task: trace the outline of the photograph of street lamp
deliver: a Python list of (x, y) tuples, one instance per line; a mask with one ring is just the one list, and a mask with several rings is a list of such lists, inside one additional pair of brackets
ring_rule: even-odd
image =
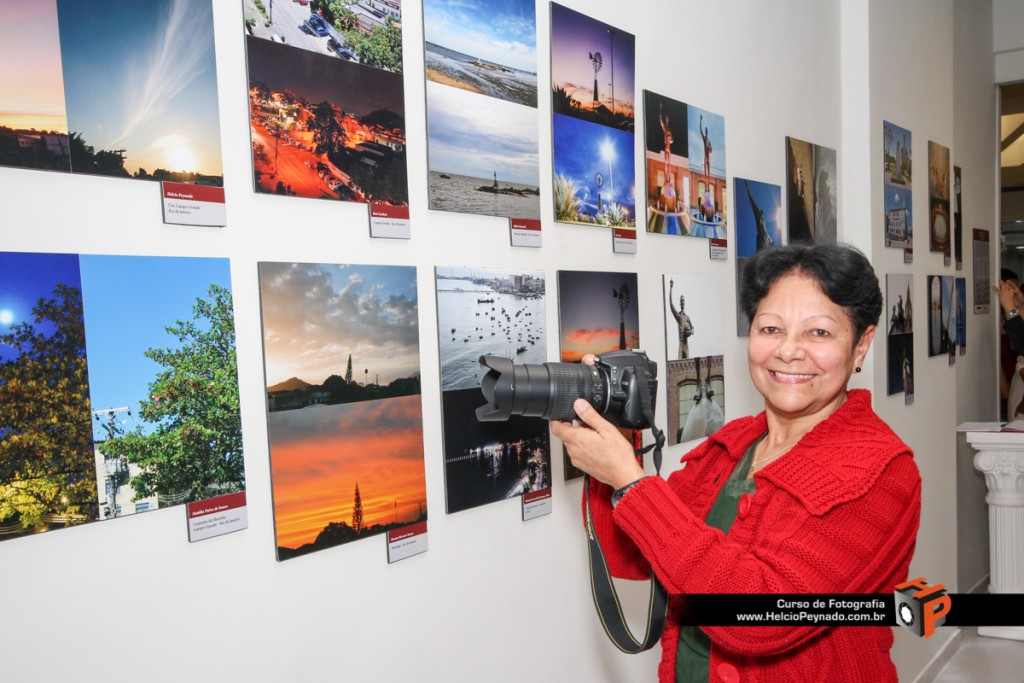
[[(638, 278), (636, 273), (573, 271), (558, 271), (558, 306), (560, 345), (560, 361), (565, 362), (580, 362), (586, 353), (599, 354), (609, 351), (624, 349), (642, 349), (639, 331), (639, 305)], [(582, 471), (574, 466), (562, 449), (566, 480), (582, 477)]]
[(406, 168), (404, 91), (402, 75), (249, 36), (246, 40), (255, 192), (397, 206), (408, 206), (408, 188)]
[(515, 218), (540, 219), (539, 182), (539, 123), (537, 105), (536, 18), (533, 0), (483, 0), (470, 6), (449, 0), (427, 0), (423, 5), (426, 72), (429, 205), (431, 209)]
[(415, 267), (260, 262), (259, 267), (274, 519), (278, 561), (385, 533), (389, 530), (427, 519)]
[[(157, 0), (141, 3), (101, 0), (86, 3), (69, 0), (13, 0), (0, 6), (0, 55), (7, 64), (23, 64), (26, 68), (8, 69), (0, 78), (0, 164), (149, 180), (167, 180), (223, 185), (211, 0)], [(29, 75), (33, 83), (25, 84), (23, 75)]]
[(552, 2), (551, 13), (552, 122), (555, 221), (590, 225), (634, 227), (636, 223), (634, 144), (634, 99), (635, 37), (630, 34)]

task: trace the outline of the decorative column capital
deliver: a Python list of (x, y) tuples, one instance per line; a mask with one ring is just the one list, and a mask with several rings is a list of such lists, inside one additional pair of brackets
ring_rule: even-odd
[(992, 450), (982, 449), (974, 455), (974, 467), (984, 475), (989, 493), (987, 498), (988, 502), (1003, 505), (1024, 505), (1024, 450)]

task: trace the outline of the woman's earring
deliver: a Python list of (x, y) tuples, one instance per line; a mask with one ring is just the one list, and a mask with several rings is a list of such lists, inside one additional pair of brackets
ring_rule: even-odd
[(858, 373), (860, 373), (862, 370), (863, 369), (859, 366), (855, 368), (855, 372)]

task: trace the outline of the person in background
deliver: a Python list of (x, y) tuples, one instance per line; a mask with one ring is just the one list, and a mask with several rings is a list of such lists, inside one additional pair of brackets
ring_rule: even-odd
[(742, 306), (751, 321), (747, 364), (754, 386), (764, 399), (764, 412), (732, 420), (681, 459), (685, 466), (665, 479), (644, 474), (630, 443), (583, 398), (573, 403), (578, 422), (552, 422), (553, 433), (563, 441), (574, 464), (589, 474), (591, 517), (614, 576), (646, 580), (652, 568), (671, 598), (659, 675), (661, 683), (753, 680), (786, 683), (805, 680), (895, 682), (898, 676), (889, 654), (893, 641), (892, 627), (830, 628), (826, 626), (682, 626), (687, 594), (735, 593), (888, 594), (907, 577), (920, 519), (921, 480), (910, 448), (873, 412), (868, 390), (846, 388), (851, 376), (860, 370), (872, 342), (882, 310), (882, 297), (876, 275), (864, 254), (847, 245), (803, 243), (765, 249), (756, 254), (743, 272)]
[(1024, 354), (1024, 321), (1021, 317), (1021, 309), (1024, 309), (1024, 296), (1020, 290), (1018, 275), (1009, 269), (1002, 268), (1000, 274), (1000, 284), (993, 287), (998, 296), (1004, 319), (1000, 336), (1000, 375), (1001, 417), (1003, 421), (1013, 419), (1010, 415), (1012, 409), (1008, 405), (1010, 387), (1017, 372), (1017, 360), (1019, 355)]

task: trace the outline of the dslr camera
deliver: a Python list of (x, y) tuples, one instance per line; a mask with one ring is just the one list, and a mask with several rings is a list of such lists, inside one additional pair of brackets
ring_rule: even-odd
[(508, 358), (485, 355), (479, 358), (480, 365), (488, 370), (481, 381), (481, 388), (487, 403), (476, 410), (477, 419), (482, 422), (507, 420), (514, 415), (566, 421), (578, 418), (573, 409), (575, 399), (584, 398), (611, 423), (621, 428), (634, 429), (654, 428), (647, 416), (653, 419), (657, 389), (657, 364), (642, 351), (620, 350), (599, 355), (593, 366), (577, 363), (515, 364)]

